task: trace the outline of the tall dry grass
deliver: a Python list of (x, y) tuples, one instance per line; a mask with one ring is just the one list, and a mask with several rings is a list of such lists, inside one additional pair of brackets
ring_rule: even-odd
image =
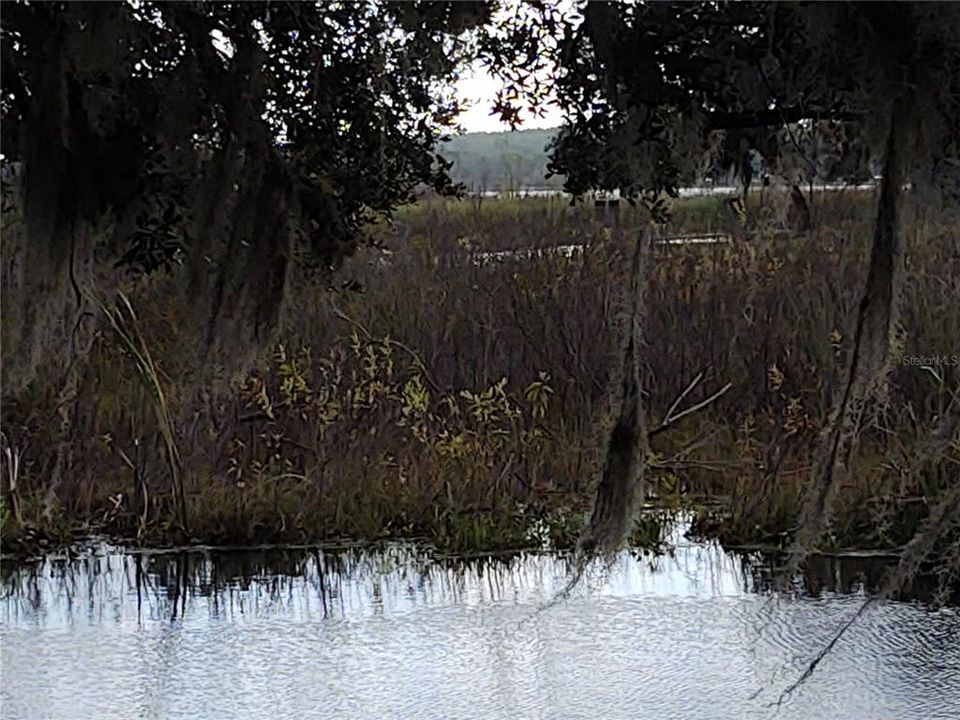
[[(59, 405), (54, 377), (3, 403), (5, 441), (19, 456), (15, 519), (9, 491), (4, 493), (4, 546), (26, 547), (79, 532), (102, 531), (145, 541), (298, 542), (340, 537), (423, 537), (451, 549), (486, 549), (575, 539), (593, 485), (624, 266), (610, 231), (597, 226), (587, 210), (544, 198), (518, 201), (430, 202), (399, 211), (397, 227), (373, 231), (374, 247), (365, 248), (327, 281), (304, 283), (284, 321), (283, 344), (268, 350), (244, 378), (229, 377), (185, 333), (191, 308), (178, 306), (165, 277), (130, 280), (124, 286), (137, 320), (133, 348), (151, 358), (148, 384), (131, 346), (115, 333), (100, 334), (69, 409)], [(776, 197), (753, 200), (753, 241), (728, 245), (656, 248), (648, 279), (644, 382), (653, 425), (698, 374), (703, 378), (688, 399), (695, 403), (729, 382), (730, 392), (653, 440), (654, 500), (672, 504), (707, 497), (721, 512), (701, 512), (698, 529), (738, 543), (779, 542), (795, 521), (797, 497), (847, 343), (846, 328), (863, 274), (871, 216), (869, 196), (834, 193), (816, 198), (819, 231), (801, 238), (774, 231), (782, 210)], [(836, 545), (891, 546), (902, 544), (924, 515), (924, 500), (958, 474), (960, 452), (957, 446), (930, 468), (917, 461), (931, 428), (957, 394), (959, 368), (945, 364), (934, 373), (904, 364), (893, 375), (888, 402), (868, 417), (837, 514), (832, 540)], [(960, 266), (952, 226), (940, 216), (914, 218), (910, 229), (904, 351), (906, 355), (960, 354)], [(678, 202), (669, 232), (714, 231), (724, 223), (718, 198)], [(68, 410), (72, 424), (71, 465), (52, 498), (48, 484), (52, 420)], [(478, 259), (477, 252), (584, 244), (579, 253)], [(171, 476), (170, 439), (179, 451), (182, 476)], [(154, 388), (160, 388), (174, 434), (169, 438)], [(644, 219), (628, 208), (620, 220), (625, 231)]]

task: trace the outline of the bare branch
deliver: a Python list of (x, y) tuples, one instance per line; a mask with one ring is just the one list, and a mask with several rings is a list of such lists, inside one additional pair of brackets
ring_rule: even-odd
[(675, 400), (667, 411), (665, 418), (668, 419), (672, 416), (674, 412), (683, 400), (699, 383), (703, 377), (703, 371), (701, 371), (680, 395)]
[[(682, 411), (679, 414), (673, 415), (669, 411), (667, 416), (659, 425), (648, 432), (648, 438), (651, 438), (663, 432), (683, 418), (701, 410), (711, 404), (723, 395), (732, 387), (732, 383), (728, 383), (715, 393), (704, 400)], [(690, 386), (671, 407), (671, 411), (675, 408), (684, 395), (688, 393)]]

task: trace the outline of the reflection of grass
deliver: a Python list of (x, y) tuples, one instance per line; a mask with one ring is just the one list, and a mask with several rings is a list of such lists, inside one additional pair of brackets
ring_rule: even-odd
[[(14, 520), (9, 492), (2, 499), (4, 550), (97, 530), (150, 543), (198, 540), (215, 543), (302, 542), (338, 537), (419, 537), (458, 551), (574, 543), (589, 503), (622, 280), (614, 236), (591, 223), (591, 208), (569, 208), (560, 200), (536, 200), (430, 203), (398, 212), (410, 239), (382, 266), (373, 250), (362, 251), (334, 279), (363, 289), (338, 293), (333, 309), (328, 291), (302, 287), (285, 321), (284, 344), (271, 349), (243, 379), (199, 387), (191, 370), (200, 361), (185, 330), (190, 313), (163, 277), (143, 281), (127, 291), (138, 318), (132, 347), (151, 358), (149, 392), (123, 338), (106, 333), (95, 348), (72, 410), (72, 466), (51, 494), (48, 457), (59, 419), (55, 378), (34, 385), (18, 404), (3, 403), (4, 430), (23, 457), (17, 491), (21, 521)], [(775, 208), (756, 209), (755, 241), (747, 245), (657, 248), (647, 290), (646, 389), (654, 423), (699, 372), (705, 373), (695, 403), (729, 382), (734, 386), (717, 402), (652, 440), (651, 492), (673, 507), (703, 496), (722, 502), (723, 512), (701, 512), (700, 529), (732, 542), (780, 544), (795, 521), (797, 499), (838, 368), (847, 350), (846, 324), (862, 274), (870, 215), (866, 196), (817, 198), (822, 230), (807, 239), (774, 234)], [(885, 413), (871, 413), (828, 542), (838, 546), (892, 547), (902, 544), (925, 513), (924, 501), (958, 474), (960, 451), (926, 466), (919, 457), (933, 421), (957, 386), (957, 368), (946, 368), (937, 382), (917, 368), (897, 367)], [(960, 335), (960, 269), (947, 241), (951, 229), (930, 219), (911, 230), (905, 315), (906, 351), (953, 346)], [(590, 247), (581, 257), (552, 255), (476, 265), (468, 251), (587, 242)], [(709, 229), (722, 208), (718, 197), (677, 201), (673, 231)], [(183, 464), (184, 519), (179, 518), (171, 487), (165, 422), (151, 401), (159, 387)], [(657, 533), (641, 527), (636, 538), (644, 544), (660, 542)], [(624, 208), (622, 220), (627, 227), (637, 211)], [(131, 471), (144, 491), (138, 501)]]

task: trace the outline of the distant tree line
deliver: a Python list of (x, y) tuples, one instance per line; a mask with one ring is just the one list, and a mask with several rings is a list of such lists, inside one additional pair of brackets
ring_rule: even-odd
[[(701, 163), (685, 167), (680, 177), (681, 185), (690, 186), (706, 183), (725, 184), (747, 180), (759, 182), (764, 175), (775, 174), (774, 180), (794, 184), (833, 182), (860, 183), (874, 179), (876, 167), (871, 167), (869, 147), (848, 123), (837, 121), (800, 122), (782, 127), (779, 132), (742, 142), (742, 133), (723, 133), (715, 145), (704, 152)], [(524, 188), (543, 188), (562, 189), (565, 178), (562, 174), (550, 175), (548, 167), (552, 149), (559, 132), (558, 128), (476, 133), (453, 136), (440, 146), (440, 152), (452, 165), (449, 171), (452, 180), (471, 192), (514, 190)]]
[(562, 188), (564, 177), (558, 176), (547, 177), (547, 166), (549, 159), (549, 147), (557, 133), (557, 129), (531, 129), (513, 132), (471, 133), (452, 137), (440, 147), (441, 154), (453, 164), (450, 170), (451, 178), (472, 192), (538, 187)]

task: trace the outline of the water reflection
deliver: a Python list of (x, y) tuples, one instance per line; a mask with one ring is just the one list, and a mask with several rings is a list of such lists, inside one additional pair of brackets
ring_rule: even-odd
[(812, 678), (775, 712), (771, 704), (860, 605), (861, 596), (834, 594), (870, 577), (827, 563), (806, 579), (814, 598), (770, 593), (770, 563), (759, 556), (728, 555), (714, 545), (689, 544), (677, 533), (672, 554), (655, 558), (624, 553), (608, 568), (595, 566), (565, 601), (550, 604), (567, 585), (572, 570), (569, 558), (555, 554), (522, 554), (466, 561), (447, 560), (401, 544), (378, 549), (155, 552), (131, 554), (104, 547), (77, 559), (49, 559), (28, 568), (5, 568), (0, 606), (3, 676), (1, 695), (4, 717), (345, 717), (372, 718), (675, 717), (920, 718), (960, 716), (960, 622), (956, 609), (927, 610), (920, 602), (877, 604), (849, 631)]
[[(411, 545), (396, 544), (371, 550), (357, 547), (337, 549), (200, 550), (127, 552), (104, 544), (72, 559), (53, 557), (36, 564), (5, 570), (4, 579), (3, 621), (10, 624), (101, 624), (132, 613), (141, 619), (178, 621), (190, 611), (202, 611), (214, 618), (260, 609), (270, 613), (283, 605), (328, 619), (348, 616), (407, 612), (420, 607), (452, 605), (481, 606), (509, 603), (529, 606), (532, 610), (555, 599), (567, 586), (574, 571), (571, 556), (557, 553), (515, 553), (464, 560), (435, 555)], [(574, 594), (624, 596), (640, 594), (706, 597), (737, 595), (765, 588), (765, 573), (746, 556), (727, 555), (716, 546), (680, 542), (671, 553), (655, 556), (638, 552), (621, 554), (611, 566), (593, 565)]]

